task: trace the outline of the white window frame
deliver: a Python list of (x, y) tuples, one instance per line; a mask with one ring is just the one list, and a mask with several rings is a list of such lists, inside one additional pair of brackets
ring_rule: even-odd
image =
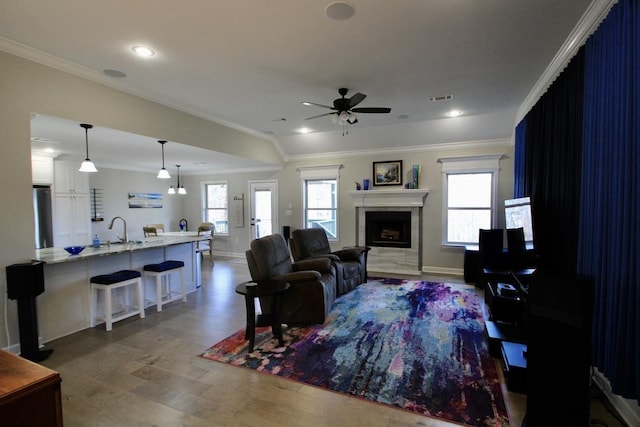
[(448, 176), (453, 174), (491, 173), (492, 177), (491, 181), (491, 228), (497, 227), (498, 219), (498, 188), (500, 165), (500, 160), (505, 154), (491, 154), (489, 155), (466, 156), (441, 158), (437, 161), (442, 164), (443, 184), (442, 237), (442, 246), (477, 246), (477, 243), (470, 242), (466, 243), (458, 242), (450, 242), (448, 238)]
[(208, 218), (207, 211), (208, 213), (207, 194), (207, 185), (219, 185), (223, 184), (226, 185), (227, 195), (227, 232), (223, 233), (219, 232), (216, 229), (215, 234), (221, 236), (229, 236), (230, 223), (229, 218), (229, 185), (228, 181), (220, 180), (216, 181), (207, 181), (201, 182), (201, 192), (202, 214), (202, 221), (206, 222)]
[(339, 172), (343, 165), (326, 165), (324, 166), (300, 167), (296, 170), (299, 172), (301, 179), (302, 193), (303, 207), (302, 228), (305, 228), (307, 223), (307, 200), (306, 187), (307, 181), (328, 180), (336, 180), (335, 210), (336, 226), (335, 238), (327, 236), (329, 241), (339, 241), (339, 216), (340, 212), (339, 207), (339, 179), (340, 175)]

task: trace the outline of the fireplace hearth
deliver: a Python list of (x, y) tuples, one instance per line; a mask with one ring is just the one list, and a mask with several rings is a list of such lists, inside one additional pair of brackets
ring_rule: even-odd
[(366, 211), (365, 216), (366, 246), (379, 247), (411, 248), (411, 212), (405, 211)]

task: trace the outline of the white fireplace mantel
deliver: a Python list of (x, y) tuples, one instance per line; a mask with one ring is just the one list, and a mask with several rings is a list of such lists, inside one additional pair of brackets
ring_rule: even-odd
[(355, 207), (419, 207), (423, 207), (425, 199), (430, 190), (426, 189), (397, 189), (395, 190), (364, 190), (350, 191), (349, 194), (353, 199)]

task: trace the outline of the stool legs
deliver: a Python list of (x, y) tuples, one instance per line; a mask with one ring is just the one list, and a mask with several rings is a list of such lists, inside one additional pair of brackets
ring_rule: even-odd
[[(161, 311), (164, 304), (180, 299), (184, 302), (187, 302), (186, 283), (184, 271), (184, 267), (181, 268), (169, 270), (161, 272), (147, 271), (144, 272), (145, 277), (153, 277), (155, 281), (155, 303), (157, 312)], [(179, 296), (173, 297), (172, 294), (174, 294), (171, 287), (171, 273), (179, 273), (180, 277), (180, 291)], [(166, 293), (167, 297), (163, 301), (163, 285), (166, 285)]]
[[(157, 274), (156, 276), (155, 274), (156, 294), (156, 304), (157, 312), (163, 311), (162, 310), (162, 285), (163, 279), (169, 276)], [(170, 289), (170, 283), (168, 286), (169, 286)]]
[[(104, 291), (104, 302), (103, 300), (105, 324), (106, 331), (111, 331), (115, 321), (118, 321), (138, 314), (140, 318), (145, 318), (144, 303), (144, 294), (141, 277), (138, 278), (108, 285), (91, 283), (91, 305), (90, 303), (91, 316), (90, 323), (93, 328), (96, 323), (98, 300), (98, 291)], [(125, 288), (133, 284), (135, 288), (133, 292), (137, 295), (136, 309), (123, 314), (114, 318), (113, 313), (113, 292), (120, 288)], [(125, 301), (125, 306), (127, 305)]]
[(112, 288), (105, 288), (104, 308), (106, 328), (106, 331), (111, 331), (112, 329), (113, 318), (112, 307)]
[(182, 302), (187, 302), (186, 289), (186, 283), (185, 279), (184, 268), (181, 268), (180, 270), (181, 290), (182, 298)]

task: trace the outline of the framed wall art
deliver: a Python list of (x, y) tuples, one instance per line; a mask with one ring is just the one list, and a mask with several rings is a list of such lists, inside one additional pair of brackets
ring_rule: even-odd
[(402, 185), (402, 160), (373, 162), (373, 186), (398, 185)]

